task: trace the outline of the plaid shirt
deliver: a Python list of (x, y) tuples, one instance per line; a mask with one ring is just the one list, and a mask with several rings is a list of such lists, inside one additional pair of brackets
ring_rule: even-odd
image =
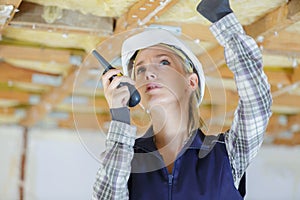
[[(246, 35), (242, 27), (233, 13), (231, 13), (212, 25), (210, 29), (218, 41), (225, 49), (225, 57), (227, 65), (234, 74), (238, 93), (240, 98), (238, 106), (235, 112), (233, 122), (230, 130), (225, 133), (225, 142), (229, 157), (235, 186), (238, 187), (241, 178), (249, 164), (256, 155), (261, 145), (271, 112), (270, 108), (272, 101), (270, 91), (270, 87), (267, 81), (267, 78), (262, 69), (262, 58), (261, 53), (254, 40), (250, 37)], [(112, 199), (123, 200), (129, 198), (127, 186), (127, 182), (131, 171), (131, 163), (134, 153), (133, 147), (136, 137), (136, 127), (116, 121), (112, 121), (109, 130), (106, 142), (106, 150), (103, 154), (103, 159), (97, 174), (92, 199), (101, 199), (105, 200)]]

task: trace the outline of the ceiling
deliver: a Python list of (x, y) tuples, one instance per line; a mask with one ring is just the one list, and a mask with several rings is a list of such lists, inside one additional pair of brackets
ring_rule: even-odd
[[(94, 49), (105, 50), (109, 60), (114, 58), (109, 56), (119, 47), (119, 39), (123, 37), (124, 32), (150, 26), (164, 27), (186, 38), (202, 63), (207, 76), (208, 89), (200, 110), (204, 119), (212, 131), (224, 130), (229, 128), (238, 99), (232, 74), (225, 65), (222, 49), (209, 31), (209, 23), (194, 10), (199, 0), (121, 0), (117, 1), (109, 0), (22, 0), (0, 0), (0, 29), (1, 33), (0, 50), (0, 124), (30, 127), (36, 126), (47, 127), (105, 130), (110, 119), (109, 111), (99, 81), (100, 77), (97, 65), (89, 53)], [(272, 108), (273, 113), (267, 131), (266, 143), (290, 145), (300, 145), (300, 0), (230, 0), (231, 6), (248, 34), (255, 38), (263, 53), (264, 69), (271, 85), (274, 100)], [(148, 116), (137, 108), (132, 110), (133, 122), (142, 128), (146, 127)], [(224, 84), (218, 84), (221, 77)]]

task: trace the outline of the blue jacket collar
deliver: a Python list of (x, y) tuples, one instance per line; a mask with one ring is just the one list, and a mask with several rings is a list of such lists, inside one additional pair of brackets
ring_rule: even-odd
[[(138, 149), (142, 149), (146, 151), (147, 152), (157, 151), (157, 149), (153, 139), (154, 139), (153, 134), (153, 127), (151, 126), (141, 138), (136, 139), (135, 143), (134, 148)], [(184, 149), (201, 149), (202, 144), (202, 140), (206, 137), (200, 129), (196, 129), (198, 130), (193, 131), (192, 135), (188, 138), (188, 140), (185, 145)]]

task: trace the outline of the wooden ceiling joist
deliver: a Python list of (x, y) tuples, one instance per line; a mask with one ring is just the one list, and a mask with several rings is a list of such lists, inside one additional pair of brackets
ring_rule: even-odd
[(19, 102), (20, 103), (28, 103), (29, 97), (30, 95), (29, 94), (24, 92), (8, 91), (1, 91), (0, 95), (0, 99), (15, 100)]
[(13, 66), (4, 62), (0, 62), (0, 82), (18, 81), (25, 82), (31, 82), (32, 80), (33, 71), (23, 69), (16, 67)]
[(271, 12), (270, 12), (260, 19), (253, 23), (249, 25), (244, 27), (247, 33), (251, 36), (255, 38), (259, 36), (266, 37), (274, 35), (274, 33), (278, 33), (282, 30), (295, 23), (300, 20), (300, 2), (297, 0), (288, 0), (290, 1), (286, 4), (285, 4)]
[[(20, 12), (18, 12), (10, 23), (10, 26), (27, 28), (34, 29), (43, 29), (41, 30), (60, 32), (67, 34), (70, 33), (80, 33), (93, 34), (101, 36), (108, 36), (112, 34), (113, 30), (113, 22), (112, 18), (104, 17), (100, 17), (92, 15), (85, 15), (77, 11), (63, 10), (57, 7), (46, 7), (36, 4), (27, 2), (23, 2), (20, 7)], [(50, 14), (54, 15), (55, 14), (50, 12), (49, 17), (47, 14), (47, 9), (52, 9), (54, 13), (56, 8), (57, 10), (57, 17), (53, 18)]]
[(142, 27), (147, 24), (154, 21), (154, 20), (160, 16), (167, 10), (178, 2), (180, 0), (172, 0), (158, 1), (140, 0), (142, 1), (138, 1), (131, 7), (130, 7), (129, 11), (122, 16), (118, 19), (116, 25), (114, 33), (115, 32), (116, 33), (138, 27)]
[(26, 69), (20, 68), (12, 65), (5, 62), (0, 62), (0, 81), (1, 83), (10, 82), (29, 83), (32, 83), (33, 77), (35, 75), (45, 75), (55, 77), (57, 77), (57, 75), (54, 75), (37, 71)]
[(299, 107), (300, 97), (300, 96), (296, 95), (287, 94), (285, 95), (279, 96), (273, 99), (273, 105), (280, 106), (285, 106), (293, 108), (294, 107)]
[[(0, 29), (0, 33), (2, 33), (2, 30), (7, 26), (14, 16), (15, 14), (18, 10), (17, 10), (22, 1), (23, 0), (0, 0), (0, 6), (12, 6), (12, 10), (10, 14), (8, 15), (10, 16), (6, 16), (8, 18), (6, 19), (4, 24), (1, 24)], [(0, 16), (3, 17), (4, 17), (4, 16)]]
[[(190, 23), (176, 22), (171, 21), (167, 22), (159, 23), (153, 22), (154, 26), (155, 25), (168, 26), (175, 27), (179, 27), (181, 31), (181, 35), (182, 34), (193, 40), (197, 40), (197, 38), (200, 42), (203, 41), (215, 43), (217, 42), (215, 38), (209, 29), (209, 26), (196, 23)], [(147, 24), (150, 25), (153, 23), (151, 22)]]
[(4, 59), (8, 58), (9, 59), (15, 59), (28, 60), (46, 62), (53, 62), (65, 64), (70, 64), (71, 58), (71, 51), (67, 50), (50, 49), (44, 48), (31, 47), (11, 45), (6, 45), (0, 44), (0, 58)]
[(271, 54), (276, 55), (287, 56), (291, 58), (300, 58), (300, 42), (299, 37), (300, 39), (300, 34), (284, 31), (279, 32), (281, 33), (274, 34), (274, 36), (270, 37), (265, 40), (260, 44), (262, 46), (264, 54)]
[(22, 1), (23, 0), (0, 0), (0, 5), (12, 5), (16, 7), (20, 7), (19, 6)]
[(300, 63), (297, 63), (297, 67), (296, 65), (295, 67), (292, 78), (292, 82), (295, 83), (300, 81)]
[[(291, 0), (286, 4), (269, 13), (260, 19), (247, 26), (244, 27), (246, 33), (256, 39), (260, 36), (264, 38), (264, 37), (274, 35), (274, 31), (275, 32), (280, 35), (280, 31), (295, 23), (300, 19), (299, 15), (300, 11), (299, 0)], [(207, 62), (205, 56), (206, 52), (205, 54), (199, 56), (200, 61), (205, 59), (203, 63), (204, 69), (208, 63), (210, 69), (212, 65), (219, 66), (225, 64), (224, 57), (220, 55), (224, 54), (223, 53), (223, 49), (218, 46), (210, 50), (209, 54), (213, 60), (213, 62)], [(268, 47), (268, 44), (265, 44), (266, 48), (270, 51), (276, 47)], [(297, 9), (292, 8), (293, 6), (297, 6)], [(263, 42), (263, 38), (262, 40), (261, 42)], [(273, 44), (269, 44), (270, 46)]]
[(27, 114), (25, 118), (21, 120), (20, 125), (27, 127), (30, 127), (34, 125), (39, 121), (43, 119), (53, 108), (53, 107), (61, 102), (67, 96), (72, 92), (73, 87), (73, 83), (75, 79), (77, 70), (74, 68), (70, 73), (64, 80), (61, 86), (56, 88), (52, 88), (49, 92), (42, 95), (40, 103), (31, 107), (27, 112)]
[(211, 75), (211, 73), (215, 73), (216, 69), (220, 66), (224, 64), (225, 64), (224, 55), (224, 49), (222, 46), (218, 45), (210, 50), (209, 51), (204, 53), (199, 56), (198, 57), (198, 58), (202, 65), (205, 73)]

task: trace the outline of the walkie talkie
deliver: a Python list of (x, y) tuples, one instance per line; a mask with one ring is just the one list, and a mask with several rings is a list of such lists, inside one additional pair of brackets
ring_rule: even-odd
[[(121, 82), (118, 87), (127, 86), (130, 93), (130, 98), (127, 104), (129, 107), (133, 107), (135, 106), (139, 103), (141, 98), (139, 93), (136, 88), (132, 85), (126, 82)], [(107, 71), (108, 71), (111, 69), (115, 69), (111, 64), (106, 61), (106, 59), (99, 54), (96, 50), (93, 50), (92, 53), (94, 55), (104, 68), (103, 76)], [(123, 74), (121, 73), (118, 74), (113, 76), (108, 79), (111, 81), (112, 81), (115, 76), (123, 76)]]

